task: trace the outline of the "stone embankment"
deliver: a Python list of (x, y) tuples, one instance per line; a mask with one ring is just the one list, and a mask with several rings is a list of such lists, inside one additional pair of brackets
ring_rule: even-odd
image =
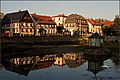
[(53, 43), (58, 42), (73, 42), (78, 43), (82, 42), (82, 43), (87, 41), (82, 37), (84, 36), (80, 36), (76, 35), (77, 36), (37, 36), (33, 37), (35, 36), (29, 37), (31, 36), (19, 37), (1, 37), (0, 40), (1, 43), (23, 43), (21, 42), (28, 43), (42, 43), (49, 42)]

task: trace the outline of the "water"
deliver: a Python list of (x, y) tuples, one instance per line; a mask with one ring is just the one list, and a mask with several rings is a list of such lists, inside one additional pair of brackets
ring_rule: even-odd
[[(64, 45), (62, 46), (37, 46), (32, 50), (21, 52), (20, 53), (19, 51), (19, 55), (16, 55), (16, 53), (18, 54), (16, 51), (10, 52), (9, 51), (1, 55), (2, 57), (1, 62), (3, 66), (4, 67), (0, 69), (0, 80), (120, 80), (120, 76), (119, 78), (120, 72), (120, 64), (119, 62), (120, 58), (116, 56), (118, 55), (114, 55), (111, 57), (105, 57), (104, 60), (100, 59), (94, 60), (90, 60), (85, 58), (84, 51), (82, 51), (80, 47), (75, 45), (73, 46)], [(7, 55), (9, 56), (4, 56)], [(91, 57), (90, 55), (89, 58)]]

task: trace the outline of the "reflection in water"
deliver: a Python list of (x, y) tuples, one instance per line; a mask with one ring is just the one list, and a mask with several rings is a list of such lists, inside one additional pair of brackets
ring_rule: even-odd
[(64, 57), (65, 60), (67, 65), (69, 66), (67, 67), (74, 68), (81, 66), (85, 61), (84, 57), (83, 59), (83, 54), (71, 54), (67, 53), (69, 54), (65, 54)]
[[(83, 71), (80, 70), (81, 67), (80, 66), (84, 65), (85, 62), (89, 62), (86, 64), (88, 64), (86, 69), (85, 69), (88, 73), (90, 72), (94, 73), (95, 76), (100, 72), (104, 71), (106, 69), (102, 66), (105, 66), (104, 61), (108, 59), (110, 59), (114, 62), (115, 66), (115, 67), (117, 70), (118, 73), (118, 69), (120, 74), (120, 60), (119, 55), (114, 54), (112, 58), (109, 58), (112, 56), (104, 55), (96, 55), (92, 56), (94, 55), (88, 55), (90, 54), (87, 55), (82, 52), (80, 54), (79, 51), (77, 53), (77, 49), (74, 49), (74, 51), (68, 51), (61, 53), (63, 52), (61, 51), (65, 49), (59, 50), (53, 51), (54, 53), (50, 52), (50, 50), (52, 51), (52, 49), (51, 49), (52, 48), (48, 49), (47, 48), (45, 52), (43, 48), (42, 51), (42, 55), (41, 53), (37, 54), (34, 54), (34, 55), (30, 53), (29, 55), (29, 53), (26, 55), (27, 54), (14, 56), (12, 55), (13, 56), (8, 56), (6, 57), (3, 55), (1, 55), (5, 57), (3, 57), (2, 58), (2, 62), (1, 62), (5, 69), (12, 72), (16, 73), (20, 75), (28, 76), (28, 75), (30, 72), (39, 70), (49, 68), (54, 66), (55, 67), (60, 68), (56, 66), (61, 66), (63, 70), (64, 67), (64, 70), (70, 68), (69, 69), (73, 68), (71, 69), (76, 70), (79, 72), (78, 74), (73, 72), (75, 74), (74, 76), (78, 75), (79, 77), (79, 73)], [(69, 48), (68, 48), (64, 50), (69, 50)], [(68, 72), (62, 72), (65, 73), (70, 73)], [(84, 77), (86, 77), (90, 76), (87, 74), (88, 75)], [(55, 53), (56, 52), (61, 52), (59, 53)], [(71, 50), (73, 49), (71, 48), (70, 48)], [(47, 52), (49, 50), (48, 54)], [(47, 74), (50, 75), (52, 74)], [(65, 74), (68, 75), (70, 74)], [(90, 79), (91, 80), (94, 78)], [(67, 68), (66, 67), (67, 65)]]
[(116, 53), (112, 53), (114, 54), (111, 59), (112, 59), (112, 60), (114, 64), (115, 71), (119, 73), (120, 75), (120, 54)]
[(2, 59), (2, 63), (5, 69), (10, 71), (15, 72), (19, 74), (21, 74), (27, 76), (28, 74), (31, 70), (35, 70), (49, 67), (54, 63), (55, 59), (54, 60), (55, 55), (46, 55), (42, 58), (39, 57), (41, 56), (30, 56), (32, 57), (28, 56), (22, 57), (8, 58)]
[(104, 61), (110, 58), (111, 55), (107, 54), (103, 55), (105, 54), (100, 54), (102, 55), (98, 54), (99, 55), (93, 54), (84, 54), (84, 57), (87, 61), (88, 59), (88, 69), (87, 70), (92, 72), (92, 74), (93, 72), (95, 76), (98, 72), (99, 72), (105, 69), (103, 66), (107, 66), (106, 67), (108, 66), (104, 65)]
[(90, 71), (94, 73), (96, 75), (98, 72), (103, 70), (102, 65), (103, 67), (103, 61), (89, 61), (88, 59), (88, 71)]
[(3, 65), (1, 63), (0, 65), (0, 70), (2, 70), (3, 69)]
[(2, 59), (2, 63), (6, 70), (7, 70), (17, 73), (21, 75), (28, 76), (29, 72), (35, 70), (47, 68), (51, 67), (53, 64), (58, 66), (62, 66), (66, 65), (71, 68), (75, 68), (81, 66), (85, 61), (84, 57), (83, 59), (83, 54), (67, 53), (68, 54), (63, 54), (57, 55), (59, 54), (54, 54), (44, 55), (43, 57), (36, 55), (38, 56), (26, 56), (22, 57), (6, 58)]

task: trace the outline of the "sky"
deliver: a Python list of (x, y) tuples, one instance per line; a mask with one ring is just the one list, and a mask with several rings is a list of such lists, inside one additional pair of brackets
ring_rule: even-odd
[(114, 20), (115, 16), (119, 14), (119, 1), (1, 1), (1, 12), (6, 13), (4, 14), (9, 13), (15, 12), (21, 10), (21, 11), (23, 10), (27, 10), (31, 13), (35, 13), (40, 15), (53, 16), (60, 14), (63, 14), (68, 15), (77, 13), (77, 14), (81, 15), (86, 18), (94, 18), (92, 19), (102, 18), (110, 20)]

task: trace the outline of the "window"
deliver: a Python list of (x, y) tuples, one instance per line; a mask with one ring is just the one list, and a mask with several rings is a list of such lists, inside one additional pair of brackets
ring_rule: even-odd
[(70, 26), (71, 28), (71, 23)]
[(26, 32), (28, 32), (28, 29), (26, 29)]
[(68, 27), (68, 24), (66, 24), (66, 27)]
[(24, 29), (22, 29), (22, 32), (24, 32)]
[(58, 61), (58, 64), (60, 64), (60, 61)]
[(18, 22), (17, 25), (18, 26), (19, 26)]
[(24, 28), (26, 24), (24, 22), (23, 24)]
[(52, 29), (51, 32), (52, 34)]
[(59, 25), (60, 27), (60, 22)]
[(16, 29), (16, 32), (18, 32), (18, 29)]
[(48, 29), (48, 35), (50, 31)]
[(30, 17), (24, 17), (24, 19), (30, 19)]
[(71, 57), (74, 58), (74, 56)]
[(28, 27), (28, 23), (26, 23), (26, 27)]
[(33, 27), (33, 23), (30, 23), (30, 26)]
[(16, 25), (15, 24), (14, 22), (12, 27)]
[(30, 29), (30, 32), (32, 32), (32, 29)]
[(60, 22), (60, 17), (59, 20)]
[(24, 19), (27, 19), (27, 17), (24, 17)]
[(23, 26), (23, 24), (22, 22), (20, 26)]
[(72, 24), (72, 27), (74, 27), (74, 24)]
[(31, 27), (29, 22), (28, 25), (30, 27)]

